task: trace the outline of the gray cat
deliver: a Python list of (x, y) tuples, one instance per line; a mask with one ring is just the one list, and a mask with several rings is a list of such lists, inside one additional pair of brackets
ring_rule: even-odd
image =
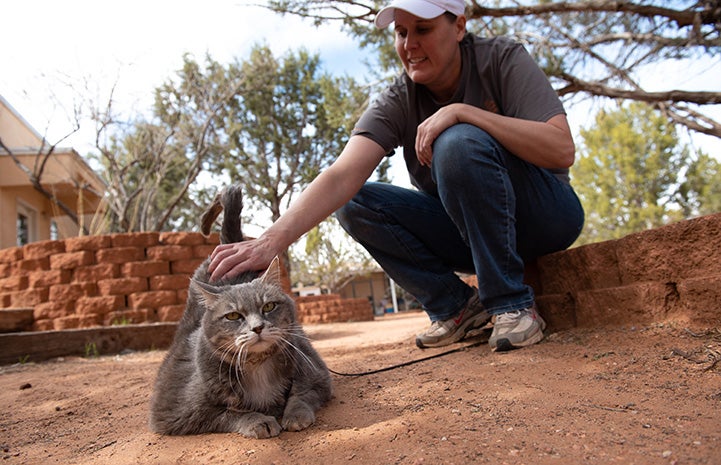
[[(314, 423), (316, 411), (332, 397), (331, 381), (328, 369), (297, 322), (294, 302), (281, 288), (279, 263), (277, 257), (265, 273), (247, 273), (232, 279), (209, 284), (208, 259), (197, 269), (191, 281), (186, 308), (173, 342), (159, 370), (151, 403), (150, 426), (153, 431), (164, 434), (177, 435), (223, 432), (237, 432), (252, 438), (267, 438), (279, 435), (282, 430), (300, 431)], [(203, 217), (202, 230), (206, 235), (221, 210), (225, 210), (221, 231), (221, 243), (237, 242), (243, 240), (240, 224), (242, 196), (239, 188), (231, 187), (216, 199)]]

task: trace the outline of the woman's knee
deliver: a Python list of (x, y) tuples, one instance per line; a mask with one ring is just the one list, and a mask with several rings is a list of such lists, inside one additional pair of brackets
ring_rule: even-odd
[(502, 163), (501, 145), (485, 131), (475, 126), (467, 124), (457, 124), (447, 129), (438, 136), (433, 146), (433, 154), (432, 169), (435, 176), (446, 176), (461, 177), (474, 174), (477, 169)]

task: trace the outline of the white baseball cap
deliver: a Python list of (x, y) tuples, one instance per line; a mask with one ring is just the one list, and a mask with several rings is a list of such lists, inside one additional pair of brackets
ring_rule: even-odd
[(408, 12), (418, 17), (425, 19), (431, 19), (439, 16), (447, 11), (457, 16), (464, 15), (466, 5), (464, 0), (393, 0), (390, 4), (379, 11), (375, 18), (374, 22), (377, 28), (382, 29), (390, 25), (395, 19), (395, 10), (400, 9)]

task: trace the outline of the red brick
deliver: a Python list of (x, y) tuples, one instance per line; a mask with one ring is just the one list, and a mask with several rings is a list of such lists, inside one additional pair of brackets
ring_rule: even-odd
[(3, 278), (11, 276), (13, 268), (13, 265), (9, 263), (0, 263), (0, 278)]
[(121, 272), (123, 276), (132, 277), (147, 277), (159, 275), (167, 275), (170, 271), (170, 265), (168, 261), (147, 260), (149, 261), (130, 262), (122, 265)]
[(6, 292), (10, 292), (24, 290), (29, 287), (29, 281), (27, 276), (18, 275), (0, 279), (0, 291)]
[[(53, 326), (57, 332), (65, 329), (88, 328), (101, 325), (103, 320), (102, 316), (91, 313), (83, 315), (72, 315), (66, 316), (53, 320)], [(90, 353), (87, 355), (95, 355)]]
[(669, 315), (676, 320), (687, 322), (694, 327), (703, 328), (718, 328), (721, 324), (721, 313), (718, 308), (721, 301), (721, 274), (702, 278), (696, 278), (683, 281), (677, 284), (678, 303)]
[(11, 293), (0, 293), (0, 308), (9, 308), (11, 305)]
[(145, 249), (137, 247), (114, 247), (109, 249), (102, 249), (95, 252), (97, 263), (108, 263), (121, 264), (129, 262), (144, 260), (145, 256)]
[(171, 305), (163, 306), (158, 309), (158, 321), (163, 322), (172, 322), (179, 321), (184, 313), (185, 305), (178, 304), (176, 305)]
[(184, 305), (187, 301), (188, 295), (188, 289), (187, 287), (184, 289), (177, 290), (177, 302)]
[(192, 247), (179, 245), (163, 245), (159, 246), (155, 246), (147, 248), (147, 257), (156, 260), (164, 260), (171, 261), (188, 259), (193, 257), (193, 252)]
[(44, 288), (40, 289), (33, 289), (10, 293), (10, 307), (32, 307), (48, 300), (48, 290)]
[(97, 286), (100, 295), (125, 295), (148, 290), (148, 282), (147, 278), (137, 277), (129, 277), (127, 278), (118, 278), (102, 280), (98, 281)]
[(200, 258), (204, 259), (209, 257), (216, 247), (212, 245), (204, 244), (206, 245), (193, 246), (193, 257)]
[(97, 287), (95, 283), (87, 282), (81, 283), (62, 284), (51, 286), (49, 289), (49, 301), (75, 301), (81, 297), (92, 296), (97, 294)]
[(108, 313), (125, 307), (125, 296), (97, 296), (93, 297), (82, 297), (77, 300), (75, 304), (75, 312), (78, 314), (89, 314), (93, 313), (103, 315)]
[(50, 269), (51, 260), (47, 257), (43, 258), (22, 260), (16, 263), (14, 272), (25, 275), (31, 272)]
[(160, 234), (159, 241), (160, 244), (169, 245), (199, 245), (205, 243), (205, 238), (201, 233), (185, 232), (164, 232)]
[(646, 324), (662, 321), (666, 317), (664, 307), (667, 293), (665, 284), (658, 282), (645, 282), (621, 287), (580, 291), (575, 294), (576, 304), (576, 322), (579, 327), (596, 327), (609, 325)]
[(141, 233), (132, 233), (116, 234), (111, 236), (112, 246), (115, 247), (129, 247), (129, 246), (142, 248), (157, 245), (159, 241), (159, 232), (143, 232)]
[(73, 314), (75, 307), (74, 302), (70, 301), (51, 301), (38, 304), (33, 308), (33, 313), (35, 320), (53, 319)]
[(41, 320), (35, 320), (33, 324), (33, 331), (49, 331), (54, 330), (54, 320), (50, 319), (45, 319)]
[(58, 284), (65, 284), (70, 282), (73, 273), (69, 270), (47, 270), (43, 271), (39, 271), (28, 273), (29, 287), (32, 288), (36, 288), (49, 287)]
[(73, 282), (96, 282), (100, 280), (115, 278), (119, 276), (120, 265), (109, 263), (94, 264), (96, 265), (83, 266), (75, 268), (73, 275)]
[(25, 245), (23, 248), (24, 259), (39, 259), (48, 257), (52, 255), (63, 253), (65, 252), (65, 245), (63, 241), (52, 240), (54, 241), (45, 241), (35, 242)]
[(189, 284), (189, 279), (187, 276), (179, 275), (166, 275), (162, 276), (154, 276), (149, 278), (150, 290), (175, 290), (188, 288)]
[(23, 259), (23, 247), (10, 247), (12, 248), (0, 249), (0, 263), (13, 263)]
[(94, 264), (94, 254), (90, 251), (79, 251), (75, 252), (63, 253), (50, 256), (50, 269), (73, 269), (82, 266)]
[(80, 321), (81, 319), (79, 315), (69, 315), (71, 316), (61, 317), (53, 320), (53, 329), (55, 330), (76, 329), (80, 327)]
[(128, 296), (128, 306), (131, 308), (159, 308), (168, 305), (173, 305), (177, 303), (177, 295), (175, 291), (164, 290), (160, 291), (153, 291), (133, 293)]
[(104, 324), (108, 326), (115, 326), (129, 324), (138, 324), (157, 321), (157, 312), (153, 309), (123, 309), (106, 314), (104, 320)]
[(172, 275), (173, 274), (184, 274), (189, 276), (193, 274), (198, 267), (202, 264), (204, 260), (197, 258), (192, 259), (172, 261), (170, 265)]
[(65, 248), (67, 252), (72, 252), (85, 250), (94, 251), (105, 248), (110, 248), (112, 244), (110, 236), (105, 235), (93, 236), (73, 237), (65, 239)]
[(78, 328), (87, 328), (91, 327), (102, 326), (104, 317), (103, 315), (93, 314), (87, 314), (83, 315), (79, 315)]

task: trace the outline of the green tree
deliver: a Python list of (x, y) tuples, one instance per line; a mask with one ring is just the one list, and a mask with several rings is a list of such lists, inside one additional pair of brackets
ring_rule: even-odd
[[(275, 221), (295, 193), (299, 191), (338, 155), (367, 99), (366, 91), (352, 79), (345, 77), (337, 78), (322, 72), (319, 58), (304, 51), (289, 53), (279, 60), (266, 47), (256, 46), (247, 60), (224, 65), (207, 56), (202, 64), (185, 55), (182, 69), (156, 89), (153, 118), (125, 123), (118, 120), (110, 105), (97, 113), (99, 157), (109, 189), (107, 222), (109, 231), (138, 231), (197, 228), (198, 217), (218, 189), (229, 183), (242, 183), (248, 206), (271, 221)], [(379, 168), (379, 176), (383, 175), (384, 165)]]
[(678, 199), (685, 217), (690, 217), (721, 212), (721, 162), (705, 153), (699, 151), (692, 161), (685, 174), (685, 178), (678, 191)]
[[(633, 103), (598, 112), (593, 126), (580, 130), (581, 140), (578, 159), (571, 172), (573, 183), (586, 209), (586, 225), (578, 244), (618, 238), (629, 233), (655, 227), (704, 211), (706, 205), (719, 204), (718, 190), (711, 185), (718, 176), (718, 164), (703, 154), (691, 156), (688, 146), (681, 144), (673, 125), (659, 113), (640, 103)], [(715, 174), (707, 168), (716, 166)]]
[(247, 91), (238, 93), (224, 115), (224, 127), (229, 137), (228, 150), (221, 161), (222, 167), (232, 180), (244, 183), (246, 195), (251, 202), (269, 212), (271, 221), (277, 220), (292, 198), (337, 157), (349, 135), (353, 124), (364, 107), (367, 97), (363, 89), (351, 78), (336, 78), (322, 72), (319, 57), (302, 50), (294, 54), (290, 52), (278, 60), (266, 46), (257, 46), (252, 51), (248, 60), (236, 65), (245, 77)]

